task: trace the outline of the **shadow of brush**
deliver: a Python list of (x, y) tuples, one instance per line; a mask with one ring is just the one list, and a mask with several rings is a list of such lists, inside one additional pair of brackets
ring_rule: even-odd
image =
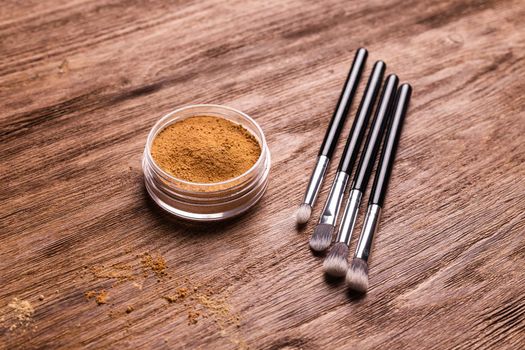
[(347, 288), (347, 297), (352, 301), (359, 301), (364, 300), (366, 296), (366, 292), (359, 292), (349, 288)]
[(332, 287), (338, 287), (344, 282), (344, 278), (342, 277), (338, 277), (330, 275), (326, 273), (324, 273), (324, 279), (327, 284)]

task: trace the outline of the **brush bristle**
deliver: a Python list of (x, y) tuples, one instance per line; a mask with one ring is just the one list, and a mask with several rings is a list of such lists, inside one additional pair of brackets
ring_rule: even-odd
[(368, 274), (368, 265), (366, 261), (358, 258), (353, 258), (351, 266), (347, 273), (346, 277), (346, 281), (349, 288), (355, 291), (362, 293), (366, 293), (368, 288), (369, 283)]
[(309, 242), (311, 249), (318, 252), (324, 251), (330, 246), (334, 229), (334, 226), (327, 224), (318, 224), (315, 229), (313, 234)]
[(343, 277), (346, 275), (348, 268), (348, 262), (347, 258), (349, 249), (347, 245), (341, 242), (339, 242), (334, 245), (325, 259), (323, 265), (325, 273), (332, 276), (337, 277)]
[(296, 222), (301, 225), (306, 223), (309, 219), (311, 215), (311, 206), (305, 203), (302, 203), (297, 210), (296, 215)]

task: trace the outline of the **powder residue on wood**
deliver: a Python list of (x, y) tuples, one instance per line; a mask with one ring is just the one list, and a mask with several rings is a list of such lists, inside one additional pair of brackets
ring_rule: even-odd
[(12, 331), (19, 327), (24, 327), (31, 323), (33, 315), (35, 311), (31, 303), (27, 300), (24, 300), (14, 297), (7, 307), (11, 310), (13, 321), (9, 327), (9, 330)]
[(147, 278), (151, 271), (157, 278), (166, 277), (167, 275), (167, 264), (165, 258), (159, 254), (144, 252), (144, 253), (136, 255), (137, 260), (129, 263), (118, 263), (107, 266), (106, 265), (84, 266), (83, 270), (79, 273), (80, 278), (87, 275), (97, 280), (113, 280), (116, 284), (128, 281), (132, 281), (133, 282), (142, 278)]
[(169, 303), (181, 303), (186, 308), (188, 323), (190, 325), (196, 324), (200, 318), (206, 318), (210, 317), (219, 327), (222, 330), (231, 325), (238, 327), (240, 326), (240, 316), (232, 311), (230, 305), (227, 303), (226, 296), (221, 293), (218, 294), (210, 288), (204, 290), (197, 286), (192, 287), (179, 287), (175, 289), (175, 293), (164, 297)]
[(228, 302), (228, 293), (224, 290), (216, 290), (210, 287), (204, 288), (198, 285), (194, 285), (186, 278), (182, 286), (176, 288), (172, 294), (164, 297), (170, 304), (178, 305), (186, 313), (187, 324), (191, 326), (199, 323), (199, 321), (206, 319), (212, 321), (218, 329), (221, 336), (226, 338), (239, 349), (247, 349), (247, 344), (242, 338), (240, 333), (241, 319), (240, 315), (232, 310), (232, 308)]
[(93, 290), (90, 291), (86, 292), (85, 295), (86, 299), (90, 300), (90, 299), (94, 298), (97, 305), (107, 304), (108, 294), (108, 292), (104, 290), (98, 292)]
[(166, 268), (167, 270), (167, 264), (163, 256), (159, 255), (152, 255), (149, 253), (144, 253), (142, 256), (141, 261), (144, 272), (147, 274), (147, 270), (152, 270), (157, 277), (161, 277), (167, 275)]
[[(138, 307), (155, 303), (153, 299), (162, 298), (183, 312), (188, 325), (195, 325), (204, 320), (211, 321), (218, 329), (222, 337), (228, 338), (233, 344), (244, 344), (244, 340), (240, 339), (240, 315), (232, 310), (228, 302), (228, 293), (222, 288), (218, 290), (209, 286), (205, 287), (180, 276), (173, 276), (173, 270), (169, 270), (166, 260), (161, 254), (152, 252), (146, 252), (125, 257), (126, 261), (105, 266), (101, 265), (90, 267), (85, 265), (80, 273), (99, 283), (103, 283), (105, 290), (96, 289), (87, 291), (84, 295), (87, 300), (94, 300), (98, 306), (108, 303), (109, 291), (112, 297), (109, 305), (109, 314), (112, 318), (131, 314)], [(129, 294), (128, 284), (141, 286), (136, 293)], [(155, 277), (158, 283), (144, 283), (151, 277)], [(146, 297), (142, 288), (143, 284), (148, 289)], [(165, 291), (156, 294), (154, 290), (158, 288)], [(169, 306), (163, 305), (163, 309)], [(170, 290), (167, 294), (165, 290)]]
[(132, 266), (127, 264), (114, 264), (110, 266), (99, 265), (101, 266), (94, 266), (90, 268), (90, 272), (91, 272), (93, 276), (99, 279), (114, 279), (120, 282), (131, 280), (135, 278)]
[[(148, 252), (136, 255), (137, 260), (133, 263), (119, 263), (108, 266), (100, 265), (90, 267), (84, 266), (82, 273), (90, 272), (91, 276), (96, 280), (115, 281), (112, 285), (106, 287), (112, 289), (118, 284), (128, 281), (135, 283), (134, 281), (140, 278), (147, 279), (151, 271), (156, 276), (158, 281), (167, 275), (167, 264), (165, 258), (159, 254), (152, 254)], [(107, 304), (109, 296), (109, 292), (105, 290), (98, 291), (94, 290), (90, 290), (84, 293), (85, 298), (89, 300), (94, 299), (97, 305)], [(133, 311), (132, 306), (125, 311), (129, 313)]]
[(189, 295), (189, 291), (188, 288), (182, 287), (183, 288), (178, 288), (175, 290), (175, 294), (163, 297), (169, 302), (172, 303), (180, 301), (184, 299)]
[(261, 148), (255, 137), (245, 128), (226, 119), (210, 116), (194, 116), (172, 124), (163, 129), (154, 139), (151, 150), (151, 154), (155, 162), (163, 169), (177, 178), (191, 182), (200, 183), (216, 183), (237, 177), (247, 171), (255, 164), (261, 153)]

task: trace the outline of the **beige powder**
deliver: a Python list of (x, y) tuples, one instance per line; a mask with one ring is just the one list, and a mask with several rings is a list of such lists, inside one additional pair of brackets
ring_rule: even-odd
[(157, 135), (152, 144), (151, 155), (158, 166), (175, 177), (186, 181), (198, 183), (215, 183), (231, 179), (243, 174), (255, 164), (261, 153), (261, 148), (255, 137), (243, 127), (223, 118), (208, 116), (194, 116), (168, 126)]

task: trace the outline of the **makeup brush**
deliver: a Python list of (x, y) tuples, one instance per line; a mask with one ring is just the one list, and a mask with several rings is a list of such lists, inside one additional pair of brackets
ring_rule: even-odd
[(330, 159), (332, 156), (349, 110), (352, 101), (358, 86), (359, 81), (365, 64), (368, 53), (366, 49), (361, 48), (356, 51), (353, 63), (347, 78), (336, 108), (330, 122), (320, 149), (315, 167), (313, 171), (302, 203), (299, 207), (296, 213), (296, 220), (297, 224), (304, 224), (309, 220), (312, 208), (315, 202), (327, 170)]
[(380, 89), (386, 67), (386, 64), (382, 61), (377, 61), (375, 64), (369, 79), (350, 132), (340, 161), (336, 175), (318, 223), (310, 240), (310, 245), (311, 249), (318, 252), (326, 250), (330, 245), (334, 229), (340, 208), (342, 199), (347, 187), (349, 175), (354, 166), (371, 114)]
[(410, 84), (402, 84), (397, 93), (395, 106), (392, 110), (382, 150), (370, 196), (368, 208), (362, 230), (353, 260), (351, 266), (346, 275), (346, 280), (349, 288), (362, 293), (366, 293), (368, 286), (368, 260), (370, 253), (373, 237), (377, 229), (380, 215), (384, 202), (396, 152), (400, 137), (403, 123), (408, 107), (412, 90)]
[(392, 104), (393, 104), (398, 83), (397, 75), (391, 74), (387, 78), (382, 91), (381, 98), (374, 117), (356, 172), (353, 179), (349, 197), (339, 229), (335, 244), (330, 251), (324, 262), (324, 269), (327, 274), (337, 277), (341, 277), (345, 276), (348, 268), (348, 248), (362, 196), (366, 188), (381, 141)]

